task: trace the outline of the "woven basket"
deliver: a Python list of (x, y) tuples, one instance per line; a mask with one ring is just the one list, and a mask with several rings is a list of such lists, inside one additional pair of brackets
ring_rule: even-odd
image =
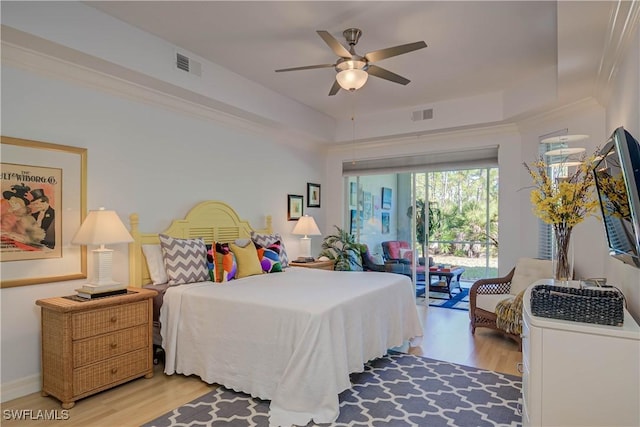
[(616, 290), (603, 290), (583, 289), (546, 285), (536, 285), (531, 292), (531, 306), (532, 314), (536, 316), (580, 322), (617, 326), (623, 326), (624, 312), (623, 308), (624, 300), (622, 293)]

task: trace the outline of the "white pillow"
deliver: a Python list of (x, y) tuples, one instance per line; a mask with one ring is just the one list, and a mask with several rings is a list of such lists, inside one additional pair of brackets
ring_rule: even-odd
[(382, 255), (380, 254), (371, 254), (370, 257), (371, 261), (376, 264), (380, 265), (384, 264), (384, 260)]
[(152, 282), (155, 285), (168, 283), (168, 279), (165, 268), (161, 246), (148, 244), (149, 245), (142, 245), (142, 250), (145, 257)]
[(553, 262), (549, 260), (545, 260), (529, 258), (520, 258), (517, 262), (511, 284), (510, 294), (515, 295), (524, 290), (534, 282), (540, 279), (553, 278)]

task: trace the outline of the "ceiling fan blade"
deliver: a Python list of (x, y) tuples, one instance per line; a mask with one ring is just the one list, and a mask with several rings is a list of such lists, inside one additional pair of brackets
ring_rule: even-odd
[(328, 32), (323, 30), (318, 30), (317, 33), (333, 51), (337, 55), (343, 58), (351, 58), (352, 56), (350, 52), (336, 39)]
[(411, 81), (399, 75), (382, 68), (375, 65), (370, 64), (367, 70), (367, 72), (371, 75), (391, 81), (399, 84), (406, 85)]
[(421, 41), (388, 48), (382, 49), (367, 53), (364, 57), (370, 62), (374, 62), (382, 60), (391, 57), (407, 53), (427, 47), (427, 44), (423, 41)]
[(337, 80), (334, 80), (334, 82), (329, 92), (329, 96), (331, 96), (335, 95), (339, 91), (341, 87), (338, 83)]
[(282, 72), (293, 71), (304, 70), (313, 69), (326, 68), (330, 68), (335, 67), (335, 64), (322, 64), (318, 65), (315, 65), (298, 67), (282, 69), (275, 70), (275, 72)]

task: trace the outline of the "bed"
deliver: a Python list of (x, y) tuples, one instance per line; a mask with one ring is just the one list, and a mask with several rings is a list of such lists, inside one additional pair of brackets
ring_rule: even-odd
[[(388, 349), (402, 345), (408, 340), (415, 346), (422, 335), (410, 279), (402, 275), (372, 272), (341, 272), (290, 267), (282, 272), (256, 275), (224, 283), (199, 282), (167, 287), (164, 293), (160, 315), (166, 374), (199, 375), (206, 383), (214, 383), (270, 401), (270, 426), (306, 425), (311, 420), (317, 423), (332, 423), (339, 415), (338, 394), (350, 387), (349, 374), (362, 371), (364, 362), (385, 355)], [(195, 206), (183, 220), (177, 220), (162, 233), (182, 238), (202, 237), (210, 243), (249, 238), (253, 230), (246, 221), (242, 221), (231, 207), (221, 202), (209, 201)], [(141, 245), (158, 243), (158, 234), (143, 234), (138, 229), (138, 216), (131, 216), (131, 233), (134, 239), (130, 249), (132, 284), (141, 287), (151, 280)], [(272, 234), (271, 221), (268, 216), (263, 232)]]

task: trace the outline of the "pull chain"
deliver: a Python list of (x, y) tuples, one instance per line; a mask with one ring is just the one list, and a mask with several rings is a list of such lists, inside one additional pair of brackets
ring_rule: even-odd
[(355, 94), (351, 92), (352, 102), (352, 114), (351, 118), (352, 124), (352, 165), (355, 165), (356, 162), (355, 157)]

